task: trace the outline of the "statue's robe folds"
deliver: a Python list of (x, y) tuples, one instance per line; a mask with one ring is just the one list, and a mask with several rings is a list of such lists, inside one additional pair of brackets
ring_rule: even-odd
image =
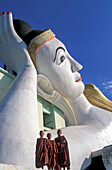
[(41, 168), (46, 165), (48, 165), (49, 161), (48, 154), (48, 146), (49, 148), (48, 144), (48, 140), (45, 138), (39, 138), (37, 139), (36, 150), (36, 168)]
[(69, 153), (68, 144), (66, 138), (64, 136), (60, 136), (60, 137), (55, 138), (55, 141), (57, 145), (58, 149), (58, 160), (60, 167), (68, 167), (66, 168), (70, 169), (70, 160)]
[(58, 150), (56, 142), (53, 140), (48, 140), (49, 146), (48, 152), (49, 162), (48, 166), (49, 168), (53, 168), (53, 166), (56, 170), (60, 170), (60, 167), (58, 163)]

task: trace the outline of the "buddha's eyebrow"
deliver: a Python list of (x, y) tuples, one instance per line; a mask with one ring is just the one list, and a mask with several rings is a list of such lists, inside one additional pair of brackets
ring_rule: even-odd
[(64, 50), (65, 53), (65, 49), (62, 47), (58, 47), (56, 50), (55, 54), (55, 58), (54, 58), (53, 62), (55, 62), (58, 50), (60, 49)]

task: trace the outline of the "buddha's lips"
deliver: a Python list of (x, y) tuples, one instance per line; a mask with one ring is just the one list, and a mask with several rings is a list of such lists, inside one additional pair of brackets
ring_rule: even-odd
[(74, 82), (77, 82), (82, 80), (81, 76), (79, 79)]

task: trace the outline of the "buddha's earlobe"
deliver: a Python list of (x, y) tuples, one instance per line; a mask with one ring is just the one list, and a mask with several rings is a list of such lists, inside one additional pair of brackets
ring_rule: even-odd
[(54, 89), (52, 84), (50, 80), (45, 76), (42, 74), (38, 74), (37, 77), (37, 92), (44, 98), (50, 101), (52, 101), (57, 95), (56, 96), (57, 93)]

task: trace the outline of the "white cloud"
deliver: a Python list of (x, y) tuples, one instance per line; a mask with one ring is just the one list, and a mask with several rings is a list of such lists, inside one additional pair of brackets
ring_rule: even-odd
[(112, 89), (112, 85), (109, 85), (104, 87), (106, 89), (110, 89), (111, 90)]
[(102, 93), (103, 91), (103, 93), (108, 99), (109, 97), (111, 101), (112, 99), (112, 80), (103, 79), (105, 80), (101, 82), (100, 81), (99, 88), (101, 91)]
[(112, 81), (106, 81), (102, 83), (103, 86), (107, 86), (112, 85)]

